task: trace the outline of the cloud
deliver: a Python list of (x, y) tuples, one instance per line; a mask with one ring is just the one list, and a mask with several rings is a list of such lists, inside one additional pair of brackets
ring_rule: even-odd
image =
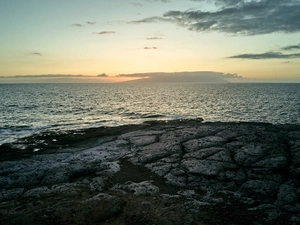
[(214, 3), (220, 7), (215, 11), (190, 10), (184, 11), (168, 11), (162, 16), (151, 17), (131, 22), (132, 23), (139, 23), (160, 22), (162, 21), (175, 23), (190, 30), (201, 32), (209, 32), (213, 31), (226, 33), (236, 35), (252, 35), (267, 34), (276, 32), (287, 33), (291, 33), (300, 32), (300, 22), (299, 18), (300, 12), (300, 0), (222, 0), (215, 0)]
[(4, 76), (0, 76), (0, 83), (110, 83), (113, 81), (107, 76), (97, 76), (85, 75), (77, 74), (79, 75), (67, 74), (40, 74), (38, 75), (26, 75)]
[(132, 21), (128, 22), (134, 24), (149, 23), (165, 22), (172, 22), (172, 20), (170, 19), (165, 18), (157, 16), (153, 16), (155, 17), (150, 17), (139, 20)]
[(288, 46), (282, 48), (282, 50), (300, 50), (300, 44), (296, 45), (292, 45)]
[(114, 31), (103, 31), (99, 32), (94, 32), (94, 34), (104, 35), (107, 34), (113, 34), (117, 32)]
[(132, 5), (138, 7), (142, 7), (143, 5), (139, 3), (129, 3)]
[(155, 50), (159, 48), (156, 47), (144, 47), (145, 50), (152, 50), (150, 49)]
[(160, 72), (156, 73), (145, 73), (125, 74), (116, 75), (119, 77), (125, 77), (134, 79), (135, 80), (131, 82), (202, 82), (221, 83), (228, 82), (227, 79), (232, 78), (241, 78), (243, 77), (236, 75), (238, 74), (226, 74), (218, 72), (206, 71), (198, 71), (196, 72), (182, 72), (164, 73)]
[(149, 40), (159, 40), (163, 38), (160, 37), (150, 37), (145, 39)]
[(170, 0), (147, 0), (145, 1), (152, 2), (164, 2), (165, 3), (170, 2)]
[[(84, 25), (80, 23), (75, 23), (70, 26), (77, 27), (84, 27)], [(95, 22), (91, 21), (87, 21), (86, 24), (91, 25), (93, 25), (97, 23), (94, 21)]]
[(80, 74), (78, 75), (62, 74), (42, 74), (38, 75), (17, 75), (9, 77), (11, 78), (52, 78), (69, 77), (91, 77), (89, 76), (85, 76)]
[(242, 2), (243, 2), (245, 1), (237, 0), (191, 0), (193, 1), (204, 2), (208, 2), (208, 1), (212, 2), (216, 5), (218, 6), (222, 6), (226, 5), (229, 6), (238, 4)]
[(43, 55), (39, 52), (30, 52), (29, 55), (36, 56), (41, 56)]
[(87, 75), (77, 74), (78, 75), (70, 74), (47, 74), (29, 75), (21, 75), (9, 76), (3, 77), (6, 78), (88, 78), (103, 77), (107, 77), (109, 76), (104, 73), (103, 73), (96, 76)]
[(247, 59), (287, 59), (296, 58), (300, 58), (300, 53), (292, 54), (285, 54), (278, 52), (265, 52), (267, 53), (253, 54), (244, 54), (236, 55), (228, 57), (229, 58)]
[(73, 24), (70, 26), (79, 27), (83, 27), (84, 25), (77, 23)]
[(104, 73), (97, 75), (97, 77), (108, 77), (108, 75)]

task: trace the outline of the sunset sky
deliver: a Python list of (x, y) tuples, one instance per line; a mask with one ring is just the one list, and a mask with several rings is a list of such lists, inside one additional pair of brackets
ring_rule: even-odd
[[(1, 80), (18, 75), (40, 75), (44, 74), (83, 75), (88, 79), (97, 75), (100, 80), (115, 80), (128, 78), (130, 74), (139, 73), (197, 71), (208, 71), (241, 76), (246, 80), (272, 80), (300, 82), (300, 0), (141, 0), (4, 0), (0, 0), (0, 72)], [(115, 78), (119, 73), (124, 75)]]

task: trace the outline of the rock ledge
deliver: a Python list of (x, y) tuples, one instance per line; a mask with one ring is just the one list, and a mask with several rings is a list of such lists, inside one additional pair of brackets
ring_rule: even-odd
[[(43, 141), (44, 145), (40, 145), (38, 151), (34, 148), (17, 149), (17, 143), (0, 147), (0, 224), (151, 224), (300, 224), (300, 125), (277, 125), (254, 123), (203, 123), (199, 121), (176, 121), (172, 122), (153, 122), (134, 127), (118, 128), (118, 132), (113, 132), (109, 127), (106, 135), (105, 130), (83, 133), (79, 143), (73, 146), (69, 144), (56, 145)], [(35, 144), (42, 143), (35, 138)], [(77, 138), (77, 135), (70, 137), (65, 139)], [(55, 142), (61, 141), (55, 138)]]

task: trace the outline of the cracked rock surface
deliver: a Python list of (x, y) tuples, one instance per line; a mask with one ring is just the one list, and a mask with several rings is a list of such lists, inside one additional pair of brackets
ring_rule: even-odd
[[(33, 137), (31, 142), (39, 143), (39, 152), (30, 148), (17, 148), (21, 143), (0, 146), (0, 224), (210, 224), (300, 224), (300, 125), (276, 125), (256, 123), (205, 123), (195, 120), (184, 121), (158, 122), (123, 128), (104, 128), (100, 131), (82, 132), (78, 144), (62, 144), (57, 148), (58, 137)], [(77, 135), (64, 136), (64, 140), (77, 140)]]

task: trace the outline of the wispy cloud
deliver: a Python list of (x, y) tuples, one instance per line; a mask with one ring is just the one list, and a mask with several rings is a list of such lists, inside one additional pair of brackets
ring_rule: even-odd
[(173, 21), (171, 19), (165, 18), (158, 16), (153, 16), (155, 17), (150, 17), (139, 20), (131, 21), (128, 23), (136, 24), (149, 23), (164, 22), (169, 22)]
[(42, 53), (38, 52), (29, 52), (28, 55), (35, 56), (42, 56)]
[(139, 3), (135, 3), (137, 2), (133, 3), (129, 3), (132, 5), (136, 7), (142, 7), (143, 5)]
[(144, 47), (145, 50), (155, 50), (159, 48), (156, 47)]
[[(227, 6), (239, 4), (245, 2), (242, 0), (243, 1), (239, 0), (210, 0), (212, 2), (216, 5), (218, 6), (222, 6), (227, 5)], [(209, 0), (192, 0), (193, 1), (202, 2), (206, 2)]]
[(160, 37), (150, 37), (145, 39), (149, 40), (159, 40), (163, 38)]
[(170, 2), (170, 0), (147, 0), (145, 1), (152, 2), (164, 2), (165, 3)]
[(95, 21), (93, 22), (89, 21), (85, 22), (89, 25), (93, 25), (97, 23)]
[(140, 23), (159, 22), (163, 21), (168, 22), (172, 22), (191, 30), (199, 32), (208, 32), (213, 31), (227, 33), (235, 35), (255, 35), (273, 33), (275, 32), (290, 33), (300, 32), (300, 22), (299, 18), (300, 12), (300, 0), (259, 0), (261, 1), (253, 0), (248, 1), (232, 0), (214, 0), (215, 4), (220, 7), (215, 11), (190, 10), (184, 11), (168, 11), (162, 16), (151, 17), (131, 22), (132, 23)]
[(253, 54), (241, 54), (228, 57), (229, 58), (247, 59), (287, 59), (296, 58), (300, 58), (300, 53), (292, 54), (284, 54), (280, 52), (265, 52), (267, 53)]
[(75, 23), (70, 26), (79, 27), (83, 27), (84, 25), (83, 24)]
[(103, 31), (99, 32), (94, 32), (93, 34), (103, 35), (108, 34), (113, 34), (117, 32), (114, 31)]
[(300, 44), (296, 45), (290, 45), (282, 48), (282, 50), (300, 50)]
[[(75, 23), (71, 25), (71, 26), (75, 27), (80, 27), (78, 28), (83, 27), (85, 26), (85, 25), (81, 23)], [(97, 23), (94, 21), (87, 21), (86, 24), (89, 25), (94, 25)]]

